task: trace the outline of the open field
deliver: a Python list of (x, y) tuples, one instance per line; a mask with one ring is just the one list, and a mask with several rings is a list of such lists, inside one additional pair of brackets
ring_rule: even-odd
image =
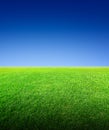
[(0, 68), (0, 130), (109, 130), (109, 68)]

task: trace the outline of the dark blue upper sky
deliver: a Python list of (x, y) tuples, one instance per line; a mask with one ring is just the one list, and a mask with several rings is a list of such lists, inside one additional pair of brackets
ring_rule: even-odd
[(96, 0), (35, 0), (0, 0), (0, 66), (108, 66), (109, 64), (109, 21), (109, 2), (105, 0), (100, 1)]

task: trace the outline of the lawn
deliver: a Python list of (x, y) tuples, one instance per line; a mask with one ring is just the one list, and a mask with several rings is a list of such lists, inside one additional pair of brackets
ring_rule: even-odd
[(0, 68), (0, 130), (109, 130), (109, 68), (74, 68), (71, 67), (67, 68)]

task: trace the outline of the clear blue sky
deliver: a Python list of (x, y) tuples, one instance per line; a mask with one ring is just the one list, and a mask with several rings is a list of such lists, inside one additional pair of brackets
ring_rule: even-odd
[(35, 0), (0, 0), (0, 66), (109, 66), (109, 4), (108, 0), (104, 0), (100, 1), (96, 0)]

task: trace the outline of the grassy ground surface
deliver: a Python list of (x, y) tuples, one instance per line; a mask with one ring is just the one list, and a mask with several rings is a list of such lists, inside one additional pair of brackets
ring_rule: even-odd
[(109, 68), (0, 68), (0, 130), (109, 130)]

